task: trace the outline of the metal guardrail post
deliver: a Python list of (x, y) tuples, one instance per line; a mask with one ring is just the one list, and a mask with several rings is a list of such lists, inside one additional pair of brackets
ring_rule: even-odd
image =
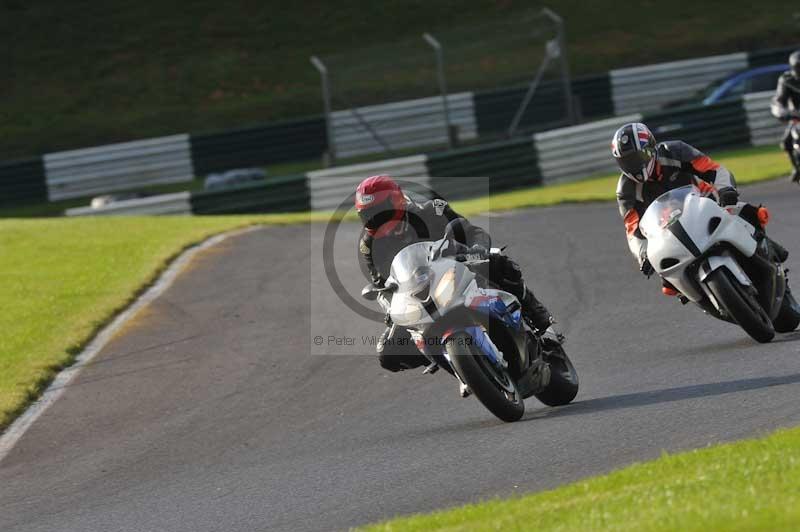
[(443, 112), (447, 139), (449, 148), (453, 148), (455, 143), (454, 134), (451, 123), (445, 72), (444, 65), (443, 51), (440, 42), (431, 34), (426, 32), (422, 36), (425, 41), (432, 47), (435, 53), (437, 66), (437, 74), (438, 82), (443, 104)]
[(548, 41), (546, 48), (545, 56), (538, 70), (525, 95), (521, 104), (510, 125), (507, 133), (509, 137), (513, 137), (526, 110), (539, 84), (544, 73), (550, 62), (552, 55), (554, 52), (553, 48), (558, 46), (554, 41)]
[(576, 123), (576, 118), (573, 99), (565, 38), (564, 23), (563, 18), (551, 9), (544, 7), (541, 12), (541, 14), (552, 20), (557, 25), (557, 33), (556, 38), (558, 55), (557, 56), (560, 60), (561, 74), (568, 120), (570, 124)]
[(332, 120), (332, 110), (328, 70), (322, 61), (316, 56), (311, 56), (310, 61), (320, 74), (321, 78), (321, 85), (326, 126), (328, 141), (328, 147), (329, 161), (331, 165), (335, 165), (336, 161), (336, 148)]

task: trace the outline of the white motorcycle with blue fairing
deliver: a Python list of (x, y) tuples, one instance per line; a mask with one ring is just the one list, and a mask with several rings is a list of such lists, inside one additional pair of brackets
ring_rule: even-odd
[(524, 399), (533, 396), (549, 406), (563, 405), (572, 401), (578, 392), (577, 372), (562, 347), (562, 338), (551, 330), (533, 331), (522, 317), (520, 304), (515, 295), (489, 287), (485, 276), (475, 273), (490, 262), (488, 258), (456, 255), (452, 230), (449, 225), (443, 240), (411, 244), (399, 252), (393, 260), (390, 275), (382, 289), (369, 285), (361, 292), (364, 298), (377, 300), (392, 319), (391, 337), (398, 326), (407, 328), (420, 352), (431, 361), (424, 373), (432, 373), (442, 367), (470, 389), (486, 408), (503, 421), (511, 422), (520, 419), (524, 412)]
[(745, 203), (723, 208), (692, 185), (669, 190), (649, 206), (640, 223), (640, 229), (647, 240), (647, 256), (655, 271), (678, 291), (683, 303), (691, 301), (716, 318), (739, 325), (746, 333), (759, 342), (770, 342), (776, 332), (790, 332), (800, 324), (800, 309), (788, 289), (785, 270), (762, 232), (762, 222), (755, 207)]

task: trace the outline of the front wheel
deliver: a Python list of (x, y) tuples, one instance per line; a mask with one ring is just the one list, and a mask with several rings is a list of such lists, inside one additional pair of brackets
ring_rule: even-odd
[(480, 348), (469, 334), (465, 332), (458, 332), (447, 338), (446, 347), (453, 369), (471, 389), (474, 394), (487, 409), (503, 421), (510, 422), (519, 420), (524, 413), (524, 406), (523, 399), (517, 388), (515, 383), (506, 370), (497, 367), (482, 353)]
[(773, 339), (775, 332), (770, 318), (751, 293), (744, 288), (726, 268), (720, 268), (710, 273), (705, 282), (719, 304), (742, 328), (749, 335), (758, 342), (765, 343), (769, 342)]
[(561, 406), (569, 403), (576, 397), (579, 387), (578, 373), (560, 343), (551, 340), (545, 339), (544, 351), (545, 361), (549, 364), (551, 373), (550, 381), (546, 388), (534, 396), (547, 406)]

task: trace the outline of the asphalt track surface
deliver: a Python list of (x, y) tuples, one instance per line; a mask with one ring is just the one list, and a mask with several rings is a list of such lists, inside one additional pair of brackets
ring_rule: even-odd
[[(342, 529), (402, 514), (430, 510), (491, 497), (545, 489), (659, 455), (760, 434), (800, 423), (800, 333), (784, 334), (768, 345), (758, 345), (733, 326), (706, 317), (697, 309), (661, 295), (656, 280), (647, 281), (634, 269), (615, 207), (609, 203), (554, 207), (480, 220), (523, 266), (540, 297), (553, 309), (569, 339), (566, 345), (582, 378), (581, 390), (574, 404), (552, 410), (530, 398), (524, 420), (513, 424), (499, 422), (474, 399), (459, 399), (456, 382), (444, 372), (425, 377), (416, 371), (392, 375), (381, 370), (360, 337), (381, 330), (340, 304), (320, 272), (319, 226), (270, 228), (233, 238), (202, 254), (161, 298), (151, 305), (72, 382), (64, 395), (32, 426), (0, 465), (0, 531), (186, 531), (321, 530)], [(769, 205), (773, 215), (771, 234), (793, 251), (788, 267), (800, 263), (800, 190), (781, 182), (744, 189), (745, 198)], [(344, 225), (339, 232), (337, 263), (343, 283), (355, 293), (365, 283), (352, 263), (356, 226)], [(315, 335), (358, 337), (355, 347), (313, 346)]]

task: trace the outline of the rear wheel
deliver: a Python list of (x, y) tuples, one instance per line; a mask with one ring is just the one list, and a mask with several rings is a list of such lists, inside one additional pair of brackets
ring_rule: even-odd
[(545, 340), (545, 361), (549, 364), (551, 373), (550, 381), (545, 390), (535, 395), (538, 400), (549, 406), (560, 406), (570, 403), (578, 393), (579, 385), (578, 375), (571, 361), (559, 343), (549, 340)]
[(523, 399), (517, 388), (515, 383), (506, 370), (497, 367), (483, 354), (470, 335), (464, 332), (460, 332), (452, 335), (446, 342), (446, 347), (454, 370), (471, 389), (474, 394), (487, 409), (503, 421), (510, 422), (519, 420), (524, 413), (524, 406)]
[(791, 292), (789, 291), (787, 286), (779, 313), (773, 322), (775, 331), (780, 333), (793, 332), (800, 324), (800, 313), (795, 310), (798, 306)]
[(743, 286), (736, 279), (726, 268), (720, 268), (710, 273), (705, 282), (721, 307), (755, 340), (762, 343), (767, 343), (773, 339), (775, 332), (770, 318), (751, 293)]

